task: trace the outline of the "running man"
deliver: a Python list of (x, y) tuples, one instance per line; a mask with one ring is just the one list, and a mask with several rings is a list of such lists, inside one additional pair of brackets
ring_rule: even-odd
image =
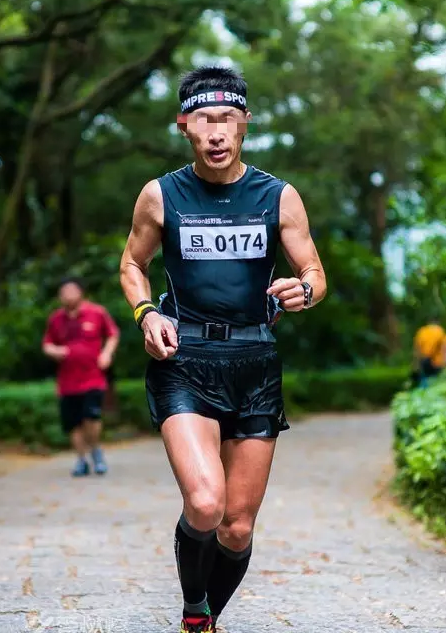
[[(160, 428), (169, 460), (185, 503), (175, 533), (175, 552), (184, 601), (181, 633), (214, 633), (217, 619), (246, 574), (251, 554), (254, 524), (265, 492), (278, 434), (289, 427), (283, 413), (281, 361), (277, 356), (271, 326), (279, 310), (298, 312), (319, 302), (326, 293), (325, 274), (309, 232), (307, 215), (299, 195), (292, 186), (241, 161), (241, 147), (251, 115), (246, 106), (247, 87), (243, 78), (230, 69), (205, 67), (190, 72), (182, 80), (179, 90), (181, 109), (177, 124), (182, 135), (192, 144), (195, 163), (146, 184), (135, 205), (132, 227), (121, 262), (121, 283), (137, 323), (144, 334), (146, 351), (151, 355), (146, 374), (147, 397), (154, 425)], [(161, 244), (164, 256), (167, 290), (158, 307), (154, 306), (146, 270)], [(281, 244), (294, 275), (289, 278), (273, 280), (277, 243)]]
[(76, 477), (89, 475), (90, 467), (86, 457), (87, 450), (91, 451), (95, 473), (101, 475), (107, 473), (107, 467), (99, 441), (102, 429), (101, 416), (102, 403), (107, 386), (106, 373), (110, 366), (119, 341), (119, 330), (107, 310), (99, 305), (85, 300), (83, 283), (79, 278), (67, 277), (61, 281), (59, 288), (59, 299), (62, 307), (55, 311), (49, 318), (43, 341), (43, 352), (58, 363), (57, 384), (63, 431), (70, 436), (70, 441), (78, 456), (72, 475)]

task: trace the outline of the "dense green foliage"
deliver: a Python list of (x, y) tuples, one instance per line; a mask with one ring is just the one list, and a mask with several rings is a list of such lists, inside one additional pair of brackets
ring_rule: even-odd
[[(385, 271), (383, 256), (385, 241), (395, 233), (445, 219), (446, 101), (441, 67), (430, 69), (428, 56), (444, 51), (446, 6), (442, 1), (319, 1), (302, 10), (300, 3), (287, 0), (217, 0), (210, 10), (204, 0), (103, 0), (43, 0), (39, 2), (0, 0), (0, 157), (0, 381), (51, 377), (54, 368), (40, 354), (40, 342), (47, 314), (55, 307), (54, 290), (58, 277), (68, 269), (85, 275), (92, 299), (103, 302), (121, 326), (122, 342), (115, 368), (122, 378), (140, 376), (145, 356), (119, 287), (118, 267), (135, 200), (145, 182), (192, 159), (189, 147), (174, 130), (177, 107), (176, 87), (179, 74), (206, 61), (230, 63), (243, 70), (249, 83), (249, 104), (255, 118), (244, 147), (244, 159), (291, 182), (301, 193), (309, 214), (312, 231), (328, 276), (329, 293), (324, 303), (308, 313), (285, 317), (278, 326), (279, 345), (287, 367), (302, 370), (362, 366), (389, 358), (406, 359), (414, 329), (435, 310), (444, 315), (444, 239), (434, 235), (421, 248), (406, 248), (399, 294), (391, 294), (393, 258)], [(148, 270), (157, 294), (164, 289), (161, 257)], [(288, 265), (280, 259), (276, 275), (290, 275)]]
[(398, 471), (395, 483), (396, 489), (402, 500), (412, 508), (416, 516), (426, 522), (430, 529), (442, 536), (446, 536), (446, 385), (444, 378), (438, 380), (426, 389), (418, 389), (408, 392), (401, 392), (395, 398), (392, 405), (394, 419), (395, 437), (394, 446)]
[[(387, 406), (394, 393), (401, 387), (407, 375), (407, 368), (388, 368), (372, 367), (357, 371), (348, 371), (311, 373), (287, 372), (284, 377), (284, 395), (286, 411), (290, 419), (294, 419), (303, 413), (330, 410), (359, 410)], [(67, 446), (67, 438), (62, 435), (52, 380), (26, 384), (26, 389), (19, 383), (0, 386), (0, 441), (21, 441), (32, 447), (45, 446), (59, 448)], [(117, 382), (118, 416), (105, 413), (106, 431), (109, 438), (114, 438), (116, 432), (122, 433), (123, 427), (146, 433), (151, 429), (150, 417), (145, 397), (144, 383), (142, 379), (121, 381)]]
[(389, 367), (383, 366), (373, 366), (368, 367), (327, 372), (289, 372), (284, 375), (284, 394), (286, 409), (291, 415), (296, 411), (322, 411), (326, 410), (341, 411), (369, 410), (373, 408), (387, 407), (395, 394), (402, 388), (408, 377), (408, 368), (404, 366)]
[[(12, 383), (0, 388), (0, 400), (2, 404), (0, 411), (0, 441), (17, 441), (25, 444), (35, 449), (46, 445), (54, 449), (68, 447), (69, 443), (67, 436), (62, 433), (54, 385), (52, 381), (44, 381), (40, 383), (27, 383), (25, 391), (22, 384)], [(118, 384), (117, 391), (119, 402), (119, 416), (105, 412), (106, 433), (105, 437), (114, 437), (114, 433), (118, 431), (122, 433), (123, 428), (128, 427), (135, 431), (147, 432), (151, 428), (149, 415), (145, 395), (144, 382), (141, 380), (123, 381)]]

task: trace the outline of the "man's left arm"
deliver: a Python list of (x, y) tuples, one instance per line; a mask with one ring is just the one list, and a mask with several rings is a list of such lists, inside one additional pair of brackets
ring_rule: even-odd
[(99, 367), (103, 370), (108, 369), (112, 363), (113, 358), (119, 343), (119, 329), (110, 315), (106, 310), (104, 310), (103, 319), (103, 328), (105, 340), (104, 345), (98, 360)]
[(309, 230), (309, 225), (306, 211), (302, 201), (295, 188), (287, 184), (282, 191), (280, 203), (280, 241), (286, 258), (295, 276), (290, 278), (276, 279), (268, 290), (268, 294), (276, 296), (281, 302), (283, 309), (290, 312), (297, 312), (303, 310), (305, 296), (303, 282), (307, 282), (313, 288), (313, 295), (312, 306), (324, 299), (327, 290), (324, 270)]

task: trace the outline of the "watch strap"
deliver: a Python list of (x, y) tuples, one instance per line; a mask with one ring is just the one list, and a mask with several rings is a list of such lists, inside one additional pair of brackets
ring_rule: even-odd
[(312, 306), (313, 298), (313, 289), (311, 285), (307, 282), (302, 282), (301, 284), (304, 290), (304, 308), (308, 308)]

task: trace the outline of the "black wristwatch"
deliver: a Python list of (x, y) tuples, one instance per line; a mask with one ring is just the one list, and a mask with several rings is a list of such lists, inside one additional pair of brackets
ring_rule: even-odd
[(308, 309), (308, 308), (312, 307), (313, 301), (313, 289), (311, 285), (307, 282), (302, 282), (302, 286), (304, 290), (304, 309)]

